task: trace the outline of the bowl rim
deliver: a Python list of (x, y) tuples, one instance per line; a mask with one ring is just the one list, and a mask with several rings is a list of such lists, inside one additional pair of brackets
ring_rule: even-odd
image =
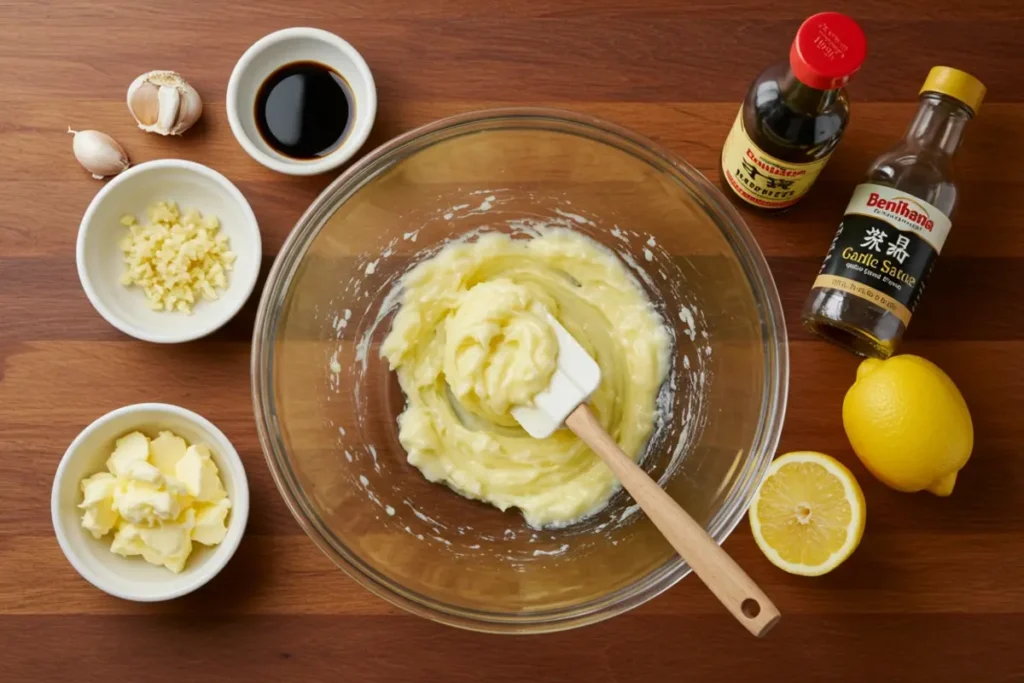
[[(359, 51), (350, 43), (334, 33), (321, 29), (309, 27), (293, 27), (278, 30), (264, 36), (248, 47), (236, 63), (230, 75), (226, 92), (226, 107), (230, 129), (237, 142), (250, 157), (267, 168), (283, 174), (298, 176), (308, 176), (320, 174), (334, 169), (348, 161), (360, 150), (367, 140), (375, 122), (378, 99), (375, 82), (371, 69)], [(355, 120), (348, 138), (335, 150), (317, 160), (291, 160), (270, 155), (258, 147), (246, 133), (238, 108), (238, 94), (243, 77), (256, 58), (270, 47), (284, 41), (294, 39), (323, 43), (336, 50), (341, 57), (349, 62), (364, 79), (367, 86), (366, 101), (357, 103)], [(286, 65), (288, 61), (279, 63), (278, 67)]]
[[(234, 555), (246, 530), (250, 506), (248, 481), (243, 462), (234, 446), (222, 431), (204, 417), (188, 409), (172, 404), (150, 402), (127, 405), (108, 412), (93, 421), (78, 434), (65, 451), (54, 475), (50, 502), (51, 520), (58, 543), (65, 557), (80, 576), (97, 588), (115, 597), (136, 602), (156, 602), (169, 600), (191, 593), (206, 584), (224, 568)], [(216, 442), (216, 452), (225, 466), (231, 469), (235, 486), (227, 535), (221, 543), (214, 547), (208, 559), (189, 581), (180, 580), (180, 575), (168, 574), (168, 588), (145, 593), (135, 593), (105, 579), (91, 570), (88, 564), (81, 560), (68, 538), (71, 532), (63, 523), (61, 491), (70, 464), (79, 452), (83, 442), (100, 428), (125, 416), (145, 412), (160, 412), (172, 414), (194, 423), (202, 430), (210, 434)], [(75, 531), (86, 533), (79, 525)]]
[[(259, 225), (254, 212), (243, 194), (226, 176), (208, 166), (188, 160), (171, 158), (147, 161), (132, 167), (116, 176), (97, 192), (82, 217), (76, 240), (76, 266), (81, 285), (92, 306), (108, 323), (129, 336), (145, 341), (163, 344), (183, 343), (204, 337), (221, 328), (235, 316), (249, 299), (258, 281), (262, 260), (262, 243)], [(133, 323), (114, 313), (94, 287), (86, 256), (86, 244), (87, 234), (94, 224), (96, 214), (113, 190), (137, 176), (169, 168), (178, 169), (197, 174), (214, 183), (238, 205), (245, 217), (243, 230), (249, 232), (256, 251), (254, 257), (258, 265), (247, 279), (239, 281), (237, 268), (229, 286), (237, 288), (240, 295), (234, 304), (221, 307), (221, 315), (215, 317), (206, 325), (184, 324), (177, 326), (177, 333), (157, 333)], [(187, 317), (182, 316), (183, 322), (190, 322)]]
[(273, 362), (270, 352), (285, 293), (307, 250), (334, 210), (370, 181), (404, 158), (407, 147), (418, 149), (472, 131), (475, 125), (519, 122), (521, 127), (547, 123), (572, 128), (567, 132), (615, 146), (653, 165), (656, 161), (686, 179), (687, 190), (700, 189), (704, 196), (694, 197), (710, 215), (731, 245), (749, 280), (761, 313), (762, 340), (765, 356), (765, 382), (761, 418), (750, 447), (747, 467), (705, 528), (720, 545), (740, 523), (773, 458), (780, 439), (788, 396), (789, 368), (788, 337), (781, 300), (766, 260), (746, 222), (720, 191), (697, 170), (663, 146), (618, 125), (584, 114), (544, 107), (513, 107), (472, 111), (446, 117), (404, 133), (381, 145), (336, 178), (303, 213), (274, 260), (255, 317), (251, 363), (251, 387), (255, 420), (262, 449), (276, 485), (296, 521), (321, 551), (356, 582), (393, 605), (438, 622), (469, 630), (494, 633), (544, 633), (565, 630), (602, 621), (635, 608), (671, 588), (692, 570), (678, 555), (630, 585), (582, 605), (525, 613), (495, 614), (448, 605), (414, 593), (386, 579), (340, 543), (337, 548), (327, 540), (331, 536), (296, 491), (294, 477), (278, 464), (277, 421), (272, 390)]

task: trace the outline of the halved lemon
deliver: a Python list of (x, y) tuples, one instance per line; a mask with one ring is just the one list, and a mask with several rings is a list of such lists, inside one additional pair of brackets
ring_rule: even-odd
[(816, 452), (794, 452), (780, 456), (770, 466), (766, 478), (755, 495), (749, 511), (750, 523), (755, 542), (773, 564), (789, 573), (807, 576), (818, 576), (832, 571), (852, 554), (860, 542), (865, 524), (865, 503), (862, 490), (851, 472), (831, 456)]

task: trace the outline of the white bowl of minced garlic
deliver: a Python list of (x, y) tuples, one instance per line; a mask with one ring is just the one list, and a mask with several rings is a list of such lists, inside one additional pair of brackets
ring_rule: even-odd
[(223, 175), (203, 165), (184, 160), (164, 159), (140, 164), (115, 177), (96, 195), (83, 216), (78, 233), (76, 255), (79, 278), (90, 303), (112, 326), (137, 339), (160, 343), (179, 343), (206, 336), (221, 327), (241, 309), (256, 285), (262, 256), (260, 232), (254, 213), (241, 192)]
[(192, 592), (212, 579), (229, 561), (240, 543), (248, 519), (249, 491), (242, 461), (224, 434), (204, 417), (183, 408), (168, 404), (150, 403), (126, 406), (102, 416), (86, 428), (70, 445), (57, 468), (51, 496), (51, 515), (58, 542), (67, 559), (83, 578), (110, 595), (130, 600), (148, 602), (171, 599)]

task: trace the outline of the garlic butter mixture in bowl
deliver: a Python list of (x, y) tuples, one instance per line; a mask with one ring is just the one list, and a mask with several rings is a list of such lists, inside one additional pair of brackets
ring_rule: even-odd
[(429, 480), (444, 482), (460, 494), (490, 503), (501, 509), (518, 508), (532, 527), (569, 525), (603, 506), (618, 485), (611, 473), (568, 429), (535, 441), (518, 426), (509, 411), (514, 405), (527, 405), (548, 384), (557, 364), (558, 345), (545, 313), (552, 313), (601, 366), (603, 381), (590, 401), (595, 413), (627, 454), (638, 456), (654, 425), (657, 393), (668, 369), (669, 334), (642, 289), (615, 255), (581, 234), (558, 228), (521, 240), (500, 233), (486, 234), (470, 243), (452, 245), (420, 264), (404, 277), (401, 304), (381, 351), (397, 373), (409, 405), (399, 418), (399, 438), (410, 460)]
[(602, 380), (590, 403), (616, 441), (720, 543), (741, 519), (770, 461), (781, 427), (788, 376), (782, 309), (763, 258), (737, 212), (687, 163), (619, 128), (585, 117), (544, 110), (506, 110), (457, 116), (397, 138), (347, 170), (313, 204), (290, 235), (267, 280), (255, 323), (251, 385), (260, 439), (276, 484), (300, 525), (326, 554), (367, 589), (413, 612), (454, 625), (490, 631), (533, 632), (570, 628), (621, 613), (659, 594), (689, 570), (601, 462), (566, 429), (540, 441), (527, 436), (508, 413), (546, 387), (558, 357), (547, 315), (554, 315), (601, 367)]

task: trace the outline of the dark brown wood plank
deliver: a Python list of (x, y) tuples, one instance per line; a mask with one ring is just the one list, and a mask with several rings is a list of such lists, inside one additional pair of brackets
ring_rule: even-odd
[[(770, 638), (736, 647), (735, 625), (717, 616), (646, 616), (635, 613), (588, 629), (584, 636), (573, 632), (534, 638), (514, 638), (465, 633), (439, 638), (436, 626), (410, 616), (236, 617), (206, 619), (199, 625), (194, 618), (92, 617), (12, 617), (8, 666), (15, 671), (31, 671), (35, 680), (62, 680), (73, 670), (77, 681), (131, 680), (145, 683), (186, 677), (196, 682), (234, 679), (244, 670), (277, 681), (336, 680), (475, 683), (483, 675), (495, 683), (519, 683), (523, 680), (617, 682), (678, 680), (750, 680), (774, 675), (780, 680), (799, 678), (824, 682), (876, 680), (967, 680), (1012, 681), (1024, 674), (1024, 659), (1016, 639), (1024, 625), (1021, 615), (796, 616), (787, 627), (794, 646), (781, 648)], [(159, 670), (141, 657), (111, 657), (107, 648), (113, 639), (128, 652), (160, 652), (173, 642), (174, 653)]]

